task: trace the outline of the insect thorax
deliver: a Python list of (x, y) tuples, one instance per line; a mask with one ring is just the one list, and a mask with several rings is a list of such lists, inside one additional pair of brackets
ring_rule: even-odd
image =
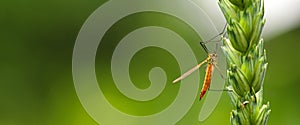
[(213, 54), (209, 54), (208, 61), (209, 64), (214, 64), (214, 66), (217, 62), (217, 54), (215, 53), (211, 53)]

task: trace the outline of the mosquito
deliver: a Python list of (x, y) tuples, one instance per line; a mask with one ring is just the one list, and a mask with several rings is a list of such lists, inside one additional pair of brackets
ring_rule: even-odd
[[(191, 69), (189, 70), (185, 73), (173, 81), (173, 83), (176, 83), (181, 80), (185, 78), (198, 69), (204, 64), (207, 63), (206, 73), (204, 81), (200, 95), (200, 101), (208, 90), (209, 90), (211, 83), (212, 74), (214, 70), (215, 67), (219, 72), (222, 78), (224, 79), (223, 75), (222, 74), (220, 69), (218, 68), (217, 63), (217, 57), (218, 57), (216, 52), (212, 53), (209, 52), (205, 44), (208, 43), (200, 42), (200, 44), (207, 54), (208, 55), (206, 59)], [(218, 36), (219, 36), (225, 33), (224, 31), (225, 31), (226, 26), (225, 24), (224, 30), (219, 34), (215, 37), (209, 40), (210, 41)]]

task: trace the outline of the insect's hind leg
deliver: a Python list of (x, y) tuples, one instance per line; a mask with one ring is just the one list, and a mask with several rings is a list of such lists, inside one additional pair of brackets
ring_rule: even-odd
[[(210, 89), (209, 87), (208, 91), (223, 91), (221, 92), (225, 91), (230, 92), (234, 92), (232, 88), (231, 89), (227, 88), (222, 90), (218, 90)], [(248, 100), (246, 100), (242, 102), (239, 104), (239, 107), (244, 108), (246, 108), (244, 107), (250, 103)]]
[(229, 92), (233, 92), (233, 90), (231, 89), (222, 89), (224, 90), (211, 89), (209, 87), (208, 91), (219, 91), (217, 92), (223, 91), (221, 92), (225, 91)]

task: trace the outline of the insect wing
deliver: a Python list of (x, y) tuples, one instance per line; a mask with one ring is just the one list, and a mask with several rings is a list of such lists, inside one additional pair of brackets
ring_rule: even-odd
[(201, 67), (201, 65), (203, 65), (206, 61), (205, 59), (204, 61), (194, 67), (179, 77), (172, 82), (175, 83), (183, 79), (195, 71)]

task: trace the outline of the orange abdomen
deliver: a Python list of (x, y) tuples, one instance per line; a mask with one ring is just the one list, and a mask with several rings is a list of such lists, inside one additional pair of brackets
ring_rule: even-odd
[(206, 71), (206, 73), (203, 86), (200, 94), (200, 100), (201, 100), (203, 96), (204, 96), (206, 92), (209, 88), (211, 83), (211, 78), (213, 70), (213, 65), (212, 64), (208, 64)]

